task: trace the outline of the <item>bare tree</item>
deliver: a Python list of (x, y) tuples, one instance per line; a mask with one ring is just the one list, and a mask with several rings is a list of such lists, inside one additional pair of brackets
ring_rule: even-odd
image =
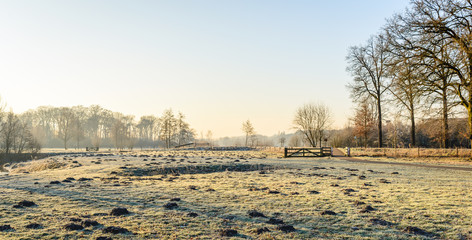
[(43, 143), (44, 143), (48, 141), (53, 137), (55, 137), (56, 133), (54, 127), (55, 123), (54, 116), (55, 115), (54, 110), (52, 107), (40, 106), (32, 113), (35, 122), (33, 123), (38, 132), (43, 133), (44, 136), (41, 138), (37, 138)]
[(387, 123), (385, 127), (386, 137), (387, 146), (390, 146), (389, 145), (394, 148), (400, 147), (404, 147), (407, 142), (408, 142), (408, 138), (407, 134), (408, 130), (406, 126), (402, 123), (401, 119), (401, 115), (402, 114), (398, 113), (393, 116), (393, 120), (388, 120), (386, 121)]
[(86, 121), (87, 132), (93, 146), (98, 148), (101, 144), (101, 141), (100, 126), (103, 121), (102, 118), (102, 114), (104, 110), (100, 106), (96, 105), (91, 105), (93, 106), (90, 106), (87, 113), (88, 117)]
[(194, 133), (193, 132), (190, 128), (188, 123), (185, 120), (185, 116), (183, 113), (179, 112), (178, 116), (175, 120), (176, 128), (176, 132), (177, 144), (180, 145), (187, 143), (193, 140)]
[(167, 109), (169, 110), (165, 110), (160, 120), (161, 122), (161, 129), (160, 127), (161, 133), (161, 137), (164, 139), (166, 148), (170, 148), (172, 140), (173, 137), (176, 131), (176, 120), (173, 113), (171, 109)]
[(332, 135), (330, 139), (330, 142), (331, 146), (336, 147), (345, 147), (354, 146), (354, 143), (357, 148), (357, 138), (355, 138), (355, 134), (353, 132), (353, 127), (351, 127), (349, 121), (343, 129), (335, 130), (332, 131)]
[(302, 132), (305, 138), (312, 147), (316, 147), (318, 141), (321, 147), (322, 140), (325, 136), (325, 132), (330, 125), (332, 120), (331, 113), (329, 109), (326, 105), (320, 103), (318, 104), (307, 104), (297, 109), (293, 122), (296, 129)]
[(284, 147), (285, 146), (286, 138), (285, 131), (281, 131), (283, 132), (279, 132), (278, 136), (279, 144), (280, 142), (280, 147)]
[(124, 115), (120, 113), (115, 113), (114, 120), (115, 121), (112, 127), (112, 139), (114, 144), (116, 148), (121, 150), (126, 147), (129, 149), (133, 149), (136, 139), (136, 129), (134, 121), (134, 115)]
[(66, 107), (62, 107), (57, 109), (56, 110), (55, 119), (57, 126), (57, 136), (62, 140), (64, 145), (64, 149), (67, 149), (67, 145), (68, 141), (72, 138), (73, 126), (76, 117), (74, 111), (70, 108)]
[(127, 148), (132, 150), (134, 147), (136, 142), (137, 134), (135, 120), (134, 122), (135, 116), (133, 115), (127, 115), (122, 117), (122, 120), (124, 124), (125, 128), (126, 140), (126, 144)]
[[(423, 59), (427, 59), (434, 63), (434, 65), (449, 71), (453, 74), (453, 82), (452, 87), (455, 94), (459, 99), (461, 104), (466, 110), (468, 114), (469, 130), (469, 138), (472, 144), (472, 45), (470, 44), (472, 33), (472, 22), (471, 17), (472, 1), (442, 0), (414, 0), (412, 3), (412, 9), (401, 15), (396, 15), (389, 23), (388, 28), (398, 30), (390, 33), (393, 44), (410, 52)], [(447, 48), (451, 51), (446, 55), (441, 49)]]
[(85, 107), (81, 106), (74, 106), (76, 107), (72, 107), (73, 112), (74, 110), (75, 116), (72, 129), (72, 135), (76, 142), (76, 149), (80, 149), (80, 141), (82, 141), (85, 137), (85, 125), (87, 117), (87, 110)]
[(15, 143), (19, 133), (21, 125), (20, 121), (16, 115), (12, 112), (10, 111), (7, 115), (2, 125), (2, 138), (4, 153), (7, 155), (9, 155), (14, 147), (14, 143)]
[(303, 140), (304, 136), (303, 135), (300, 131), (296, 131), (290, 138), (288, 144), (291, 147), (299, 147), (303, 145)]
[(211, 130), (208, 130), (206, 136), (207, 140), (211, 147), (213, 145), (212, 142), (213, 142), (212, 137), (213, 139), (213, 134)]
[(381, 35), (378, 35), (369, 39), (366, 45), (351, 47), (346, 58), (348, 62), (347, 71), (351, 73), (354, 78), (353, 83), (349, 84), (348, 87), (351, 91), (351, 97), (355, 100), (363, 99), (365, 96), (372, 98), (376, 103), (378, 118), (377, 122), (378, 126), (378, 147), (383, 147), (382, 132), (382, 104), (384, 96), (391, 84), (389, 79), (387, 76), (387, 62), (388, 58), (387, 43), (385, 37)]
[(32, 135), (29, 128), (17, 115), (10, 111), (6, 116), (4, 120), (1, 125), (0, 139), (2, 144), (2, 149), (3, 153), (7, 156), (11, 154), (20, 154), (28, 147), (32, 149), (32, 152), (36, 152), (40, 149), (39, 145)]
[(392, 84), (389, 89), (391, 93), (395, 98), (395, 99), (408, 113), (411, 126), (410, 127), (410, 140), (411, 146), (416, 146), (415, 114), (417, 110), (424, 91), (424, 87), (421, 83), (426, 76), (424, 76), (422, 71), (418, 71), (419, 66), (416, 65), (411, 62), (411, 58), (405, 57), (395, 58), (389, 68), (389, 74), (392, 79)]
[(144, 144), (151, 144), (154, 142), (155, 138), (156, 129), (158, 126), (158, 118), (154, 116), (150, 115), (148, 116), (142, 116), (139, 121), (136, 127), (138, 128), (139, 136), (139, 137)]
[(114, 125), (113, 123), (112, 132), (112, 137), (115, 148), (121, 150), (125, 148), (127, 141), (127, 128), (121, 117), (116, 117)]
[(441, 142), (441, 147), (446, 148), (450, 148), (449, 117), (453, 108), (458, 104), (457, 98), (453, 90), (453, 76), (452, 72), (448, 69), (443, 68), (435, 64), (431, 64), (427, 66), (430, 70), (427, 77), (423, 80), (423, 84), (424, 92), (429, 103), (429, 106), (432, 106), (439, 102), (439, 111), (438, 115), (440, 115), (442, 121)]
[(248, 142), (250, 138), (252, 138), (255, 134), (255, 130), (250, 120), (246, 120), (248, 121), (243, 122), (242, 127), (242, 129), (245, 134), (245, 146), (248, 146)]

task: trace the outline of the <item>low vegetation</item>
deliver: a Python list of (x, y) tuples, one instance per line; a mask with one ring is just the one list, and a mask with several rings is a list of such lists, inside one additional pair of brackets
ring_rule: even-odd
[(427, 163), (433, 164), (468, 165), (472, 165), (472, 149), (457, 148), (451, 149), (422, 148), (351, 148), (351, 156), (383, 161), (395, 161)]

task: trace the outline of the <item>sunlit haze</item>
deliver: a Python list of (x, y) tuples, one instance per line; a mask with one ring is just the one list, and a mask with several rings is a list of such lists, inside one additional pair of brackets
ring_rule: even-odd
[(408, 0), (321, 1), (110, 1), (0, 1), (0, 75), (1, 83), (0, 96), (14, 112), (19, 113), (44, 105), (59, 106), (89, 105), (98, 104), (105, 108), (139, 117), (143, 115), (161, 115), (164, 110), (170, 108), (185, 114), (190, 125), (199, 133), (211, 130), (214, 137), (242, 135), (241, 123), (249, 118), (258, 134), (273, 135), (280, 131), (293, 132), (292, 121), (296, 108), (308, 102), (321, 102), (329, 106), (334, 116), (334, 128), (343, 127), (352, 113), (352, 105), (346, 85), (352, 78), (346, 71), (345, 57), (349, 46), (362, 44), (385, 24), (385, 19), (406, 8)]

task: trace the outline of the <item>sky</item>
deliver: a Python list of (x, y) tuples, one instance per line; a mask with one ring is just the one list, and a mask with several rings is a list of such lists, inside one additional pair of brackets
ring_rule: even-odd
[(244, 121), (250, 120), (258, 134), (273, 135), (281, 131), (294, 132), (292, 122), (296, 109), (307, 103), (322, 103), (329, 107), (333, 116), (332, 128), (342, 128), (353, 113), (353, 106), (346, 85), (353, 79), (346, 70), (346, 55), (349, 47), (364, 44), (370, 36), (379, 32), (386, 19), (408, 7), (409, 0), (340, 0), (336, 1), (306, 0), (283, 1), (273, 0), (235, 0), (231, 1), (211, 0), (125, 1), (121, 0), (81, 1), (24, 0), (0, 1), (0, 95), (7, 108), (19, 113), (41, 106), (87, 106), (97, 104), (114, 111), (135, 115), (137, 119), (144, 115), (161, 115), (166, 108), (184, 113), (189, 123), (198, 133), (212, 131), (214, 137), (235, 136), (243, 135), (241, 128)]

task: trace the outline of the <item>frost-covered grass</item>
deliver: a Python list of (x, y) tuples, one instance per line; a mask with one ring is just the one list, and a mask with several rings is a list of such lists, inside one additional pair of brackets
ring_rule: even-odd
[[(0, 239), (94, 239), (100, 236), (108, 236), (114, 239), (209, 239), (222, 238), (220, 232), (225, 229), (237, 230), (238, 235), (226, 238), (243, 239), (408, 239), (467, 239), (472, 234), (472, 172), (419, 167), (348, 162), (332, 158), (310, 159), (279, 159), (276, 155), (260, 152), (182, 152), (138, 152), (107, 156), (57, 156), (46, 161), (64, 163), (60, 168), (29, 171), (27, 164), (35, 165), (35, 161), (23, 165), (22, 170), (0, 178), (0, 225), (10, 225), (14, 230), (0, 231)], [(67, 230), (63, 227), (69, 223), (82, 224), (76, 219), (97, 221), (100, 225), (79, 230)], [(284, 232), (278, 229), (278, 225), (267, 223), (270, 218), (276, 218), (295, 228), (295, 232)], [(103, 233), (103, 229), (110, 226), (119, 226), (133, 232), (126, 234)], [(178, 172), (182, 169), (197, 168), (204, 165), (201, 169), (216, 169), (205, 173), (183, 174)], [(125, 207), (132, 213), (122, 216), (108, 215), (116, 207)], [(18, 208), (12, 206), (23, 200), (34, 201), (38, 206)], [(178, 207), (169, 210), (163, 206), (173, 198), (179, 198)], [(43, 228), (30, 230), (24, 226), (32, 223), (42, 224)], [(254, 209), (267, 217), (252, 217), (247, 213)], [(217, 167), (236, 165), (240, 171), (234, 171)], [(51, 181), (61, 181), (69, 177), (75, 178), (71, 181), (51, 185)], [(255, 230), (265, 228), (270, 231), (259, 234)], [(151, 169), (165, 169), (166, 175)], [(368, 204), (374, 210), (362, 212)], [(248, 164), (256, 164), (260, 167), (246, 168)], [(190, 217), (187, 213), (197, 213), (197, 217)], [(333, 211), (335, 215), (323, 214), (329, 211)]]

